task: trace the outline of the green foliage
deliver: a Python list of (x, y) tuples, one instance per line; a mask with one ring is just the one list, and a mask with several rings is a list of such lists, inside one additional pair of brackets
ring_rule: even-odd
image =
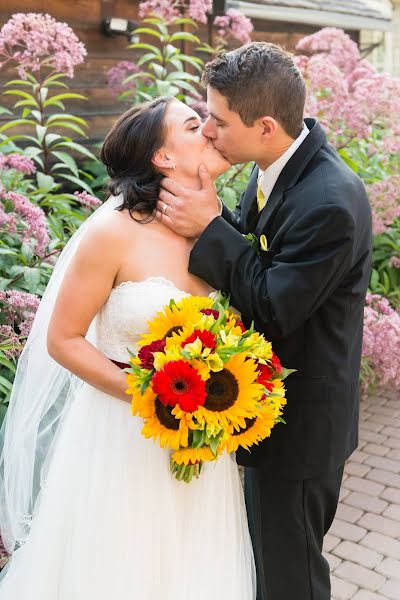
[[(64, 73), (53, 74), (46, 77), (41, 81), (28, 72), (26, 80), (14, 79), (6, 83), (7, 88), (2, 94), (18, 98), (13, 108), (21, 114), (0, 127), (0, 149), (11, 142), (21, 142), (25, 145), (24, 154), (30, 157), (37, 165), (43, 175), (51, 175), (54, 180), (73, 182), (75, 186), (82, 187), (89, 193), (93, 193), (87, 181), (88, 177), (86, 173), (81, 170), (73, 154), (87, 157), (92, 159), (96, 158), (90, 150), (81, 144), (74, 141), (72, 135), (76, 136), (87, 137), (85, 130), (88, 126), (85, 120), (81, 118), (66, 112), (64, 100), (77, 99), (86, 100), (85, 96), (70, 92), (67, 84), (63, 80), (67, 77)], [(58, 93), (61, 86), (65, 91)], [(72, 132), (70, 136), (65, 131)]]
[(380, 294), (388, 298), (392, 305), (397, 308), (400, 308), (400, 269), (390, 264), (390, 259), (394, 256), (400, 257), (400, 220), (398, 217), (392, 227), (382, 234), (376, 235), (374, 239), (373, 258), (373, 266), (370, 283), (370, 292)]
[[(145, 67), (142, 71), (128, 76), (124, 83), (128, 84), (134, 80), (138, 83), (134, 90), (127, 90), (121, 94), (120, 99), (125, 100), (133, 97), (135, 103), (161, 96), (174, 96), (184, 101), (188, 94), (198, 95), (199, 91), (200, 77), (204, 62), (199, 57), (183, 53), (179, 45), (183, 42), (193, 44), (200, 44), (200, 39), (193, 33), (186, 31), (179, 31), (171, 32), (170, 29), (179, 26), (189, 26), (197, 30), (196, 22), (188, 18), (177, 18), (170, 24), (161, 18), (154, 16), (143, 20), (144, 27), (137, 28), (133, 33), (142, 36), (150, 36), (156, 39), (156, 44), (140, 42), (132, 44), (128, 47), (142, 53), (137, 62), (138, 67)], [(194, 74), (187, 71), (189, 65)]]

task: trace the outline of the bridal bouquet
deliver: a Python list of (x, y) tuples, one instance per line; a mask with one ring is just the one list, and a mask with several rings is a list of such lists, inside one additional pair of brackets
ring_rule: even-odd
[(141, 336), (138, 354), (131, 354), (130, 367), (127, 371), (128, 388), (127, 393), (132, 396), (132, 414), (140, 416), (145, 423), (141, 433), (147, 438), (159, 439), (160, 445), (171, 449), (171, 471), (178, 480), (190, 482), (194, 475), (198, 477), (204, 462), (216, 460), (223, 451), (234, 452), (240, 446), (247, 449), (269, 436), (274, 425), (281, 420), (282, 408), (286, 404), (283, 380), (292, 371), (283, 367), (265, 337), (252, 328), (246, 329), (236, 313), (229, 309), (229, 300), (218, 292), (214, 298), (189, 296), (177, 302), (173, 300), (148, 323), (149, 332)]

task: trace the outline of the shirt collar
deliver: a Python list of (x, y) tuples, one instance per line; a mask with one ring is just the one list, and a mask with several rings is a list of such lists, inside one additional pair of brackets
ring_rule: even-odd
[(285, 152), (273, 163), (263, 171), (259, 169), (258, 179), (259, 177), (261, 189), (268, 200), (268, 198), (281, 172), (286, 164), (302, 143), (310, 131), (305, 123), (304, 124), (303, 129), (301, 133), (293, 142)]

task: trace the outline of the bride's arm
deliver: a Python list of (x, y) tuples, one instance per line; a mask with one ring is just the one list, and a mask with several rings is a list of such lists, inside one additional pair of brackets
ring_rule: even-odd
[(48, 351), (52, 358), (83, 380), (106, 393), (129, 402), (129, 397), (125, 394), (126, 386), (125, 379), (127, 375), (84, 338), (90, 324), (108, 297), (119, 269), (124, 250), (124, 234), (116, 224), (119, 220), (109, 216), (106, 221), (101, 220), (90, 228), (81, 243), (63, 279), (50, 322), (47, 340)]

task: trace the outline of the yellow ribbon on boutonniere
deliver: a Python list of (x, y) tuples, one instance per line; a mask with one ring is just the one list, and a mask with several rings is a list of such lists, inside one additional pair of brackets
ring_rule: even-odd
[(262, 234), (259, 239), (260, 241), (260, 246), (263, 251), (267, 251), (268, 249), (268, 244), (266, 236), (263, 234)]

